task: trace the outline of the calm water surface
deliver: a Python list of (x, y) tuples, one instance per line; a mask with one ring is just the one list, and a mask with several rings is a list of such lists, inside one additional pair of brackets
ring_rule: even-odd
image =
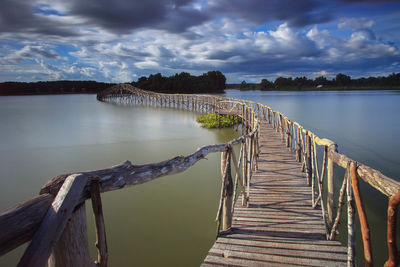
[[(181, 154), (189, 154), (202, 145), (225, 142), (237, 136), (233, 130), (208, 130), (200, 128), (195, 119), (199, 114), (171, 109), (158, 109), (142, 107), (126, 107), (98, 102), (93, 95), (65, 95), (61, 96), (36, 96), (0, 97), (0, 206), (0, 210), (37, 195), (40, 188), (51, 177), (63, 173), (102, 168), (128, 160), (138, 164), (160, 161)], [(215, 217), (220, 188), (219, 165), (219, 154), (214, 154), (183, 173), (158, 179), (147, 184), (102, 194), (111, 266), (198, 266), (215, 239)], [(400, 121), (397, 117), (400, 112), (400, 91), (372, 92), (271, 92), (227, 90), (226, 96), (247, 99), (263, 103), (282, 112), (323, 138), (328, 138), (338, 143), (340, 152), (381, 171), (386, 175), (399, 181), (400, 175), (400, 142), (399, 137)], [(363, 184), (363, 196), (368, 202), (368, 214), (373, 235), (372, 239), (377, 266), (381, 265), (386, 256), (385, 239), (386, 198)], [(14, 266), (25, 248), (21, 248), (0, 258), (0, 266)], [(95, 251), (91, 206), (88, 201), (89, 241), (93, 255)], [(338, 185), (342, 174), (338, 169)]]

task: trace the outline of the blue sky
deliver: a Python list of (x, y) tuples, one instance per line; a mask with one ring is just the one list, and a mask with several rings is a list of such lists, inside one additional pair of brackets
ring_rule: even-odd
[(182, 0), (116, 0), (112, 1), (98, 0), (1, 0), (0, 19), (0, 81), (79, 80), (93, 80), (109, 82), (130, 82), (144, 75), (160, 72), (165, 76), (184, 71), (197, 75), (210, 70), (221, 70), (230, 82), (259, 82), (263, 77), (272, 80), (280, 76), (286, 77), (306, 76), (310, 78), (321, 76), (331, 78), (340, 72), (356, 77), (381, 76), (400, 71), (400, 1), (356, 0)]

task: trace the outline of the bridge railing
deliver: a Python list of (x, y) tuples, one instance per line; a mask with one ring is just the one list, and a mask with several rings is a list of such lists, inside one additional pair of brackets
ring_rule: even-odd
[[(354, 266), (354, 215), (356, 209), (360, 219), (364, 244), (365, 263), (372, 266), (372, 257), (369, 240), (369, 229), (358, 187), (358, 178), (362, 179), (388, 197), (388, 241), (389, 257), (385, 266), (397, 266), (399, 259), (396, 243), (396, 223), (397, 207), (400, 201), (400, 183), (365, 165), (358, 163), (344, 155), (337, 152), (337, 144), (327, 139), (321, 139), (281, 113), (265, 105), (249, 101), (205, 95), (163, 94), (141, 90), (128, 85), (117, 85), (97, 95), (98, 100), (123, 104), (139, 104), (155, 106), (179, 108), (208, 113), (235, 114), (242, 118), (242, 136), (225, 144), (203, 146), (188, 156), (178, 156), (162, 162), (137, 166), (128, 161), (107, 169), (57, 176), (43, 186), (39, 196), (18, 205), (0, 214), (0, 256), (32, 239), (18, 266), (43, 266), (48, 259), (49, 266), (69, 265), (90, 265), (86, 233), (85, 200), (91, 198), (95, 217), (98, 254), (97, 266), (106, 266), (108, 257), (100, 193), (148, 182), (159, 177), (184, 171), (211, 153), (221, 152), (221, 194), (217, 214), (217, 235), (230, 231), (234, 204), (238, 194), (238, 185), (241, 185), (242, 205), (247, 206), (252, 172), (258, 168), (260, 122), (265, 121), (278, 131), (289, 150), (295, 153), (307, 178), (307, 182), (312, 188), (312, 205), (315, 209), (320, 204), (325, 227), (327, 239), (334, 239), (341, 216), (345, 195), (347, 196), (348, 210), (348, 264)], [(339, 195), (337, 210), (334, 202), (335, 194), (333, 185), (335, 164), (347, 170)], [(324, 151), (322, 165), (318, 167), (317, 146), (322, 146)], [(327, 181), (326, 206), (323, 186), (325, 177)], [(233, 146), (240, 145), (240, 152), (237, 157)], [(232, 179), (232, 164), (236, 174)]]

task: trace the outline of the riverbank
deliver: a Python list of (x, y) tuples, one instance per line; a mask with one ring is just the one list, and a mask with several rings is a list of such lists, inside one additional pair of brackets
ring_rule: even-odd
[(379, 91), (396, 90), (400, 90), (400, 86), (388, 86), (384, 87), (376, 86), (341, 86), (343, 87), (335, 86), (325, 86), (317, 88), (318, 87), (301, 87), (303, 88), (291, 87), (273, 88), (266, 90), (260, 88), (259, 84), (248, 84), (249, 86), (244, 88), (240, 88), (240, 84), (227, 84), (227, 88), (224, 90), (229, 90), (252, 91), (264, 91), (268, 92), (291, 91), (301, 92), (312, 91)]

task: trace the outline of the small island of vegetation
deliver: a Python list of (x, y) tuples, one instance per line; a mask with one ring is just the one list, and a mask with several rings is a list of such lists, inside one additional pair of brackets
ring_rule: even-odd
[(232, 127), (241, 123), (241, 119), (239, 116), (231, 115), (208, 114), (207, 114), (199, 117), (195, 120), (200, 123), (202, 127), (210, 129), (211, 128), (221, 128)]

